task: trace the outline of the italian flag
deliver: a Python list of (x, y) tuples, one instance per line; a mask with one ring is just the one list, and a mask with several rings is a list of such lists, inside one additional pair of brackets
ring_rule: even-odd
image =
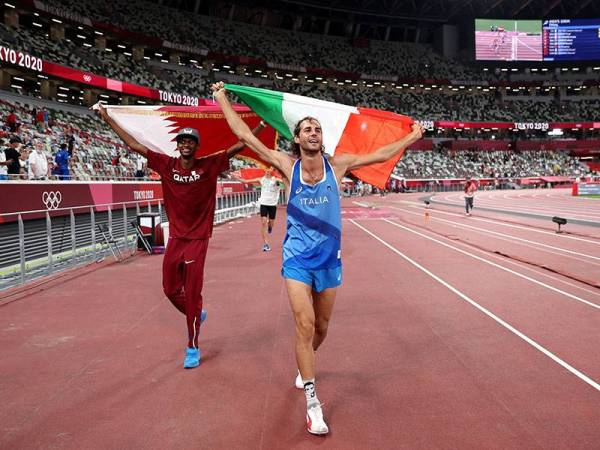
[[(298, 121), (307, 116), (312, 116), (319, 120), (322, 127), (324, 148), (327, 154), (334, 155), (346, 153), (357, 154), (369, 154), (380, 147), (398, 140), (410, 133), (413, 120), (409, 117), (386, 111), (349, 106), (292, 94), (251, 87), (226, 84), (224, 88), (234, 93), (257, 114), (279, 132), (281, 136), (293, 141), (293, 131)], [(355, 176), (368, 183), (383, 189), (397, 162), (403, 154), (404, 150), (398, 156), (386, 162), (365, 167), (352, 171)]]

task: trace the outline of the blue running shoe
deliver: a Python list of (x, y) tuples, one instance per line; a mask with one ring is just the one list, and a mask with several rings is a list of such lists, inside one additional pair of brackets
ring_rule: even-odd
[(202, 324), (206, 319), (207, 315), (207, 311), (202, 309), (200, 315), (200, 323)]
[(186, 348), (186, 356), (184, 360), (184, 365), (182, 366), (186, 369), (194, 368), (199, 366), (200, 362), (201, 354), (200, 349), (190, 348)]

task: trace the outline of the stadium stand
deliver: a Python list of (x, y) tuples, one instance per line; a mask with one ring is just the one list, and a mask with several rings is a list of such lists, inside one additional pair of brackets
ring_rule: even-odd
[[(342, 103), (395, 111), (422, 121), (531, 122), (594, 120), (600, 107), (596, 86), (586, 86), (582, 81), (598, 81), (598, 72), (590, 67), (578, 73), (556, 70), (534, 73), (529, 70), (489, 70), (439, 55), (427, 44), (370, 40), (367, 47), (357, 46), (351, 39), (272, 28), (265, 34), (263, 26), (198, 15), (141, 0), (130, 1), (119, 10), (91, 1), (59, 0), (45, 4), (128, 31), (206, 50), (207, 54), (195, 60), (187, 58), (178, 63), (165, 62), (165, 56), (146, 56), (132, 64), (132, 58), (117, 49), (103, 50), (67, 37), (58, 41), (45, 32), (23, 23), (18, 30), (0, 24), (0, 43), (72, 68), (143, 86), (200, 97), (209, 97), (209, 83), (221, 78)], [(516, 139), (547, 138), (545, 131), (459, 130), (449, 128), (428, 133), (436, 139), (470, 140), (476, 143), (458, 146), (468, 151), (447, 152), (448, 145), (438, 141), (428, 150), (409, 151), (397, 167), (397, 174), (405, 177), (482, 176), (492, 173), (510, 177), (558, 173), (575, 176), (587, 173), (588, 168), (559, 148), (536, 152), (513, 153), (506, 159), (506, 152), (473, 150), (479, 140), (496, 139), (510, 147)], [(81, 179), (99, 179), (134, 176), (141, 163), (125, 155), (117, 138), (84, 109), (62, 107), (67, 100), (52, 101), (48, 106), (55, 123), (41, 134), (29, 117), (35, 102), (28, 97), (15, 98), (3, 92), (2, 115), (15, 111), (22, 126), (18, 131), (26, 145), (43, 138), (49, 155), (72, 135), (78, 145), (72, 161), (74, 177)], [(597, 137), (598, 130), (564, 130), (563, 138)], [(548, 82), (562, 82), (564, 87), (544, 86), (514, 88), (509, 83)], [(333, 73), (375, 76), (383, 81), (336, 79)], [(291, 70), (299, 67), (305, 70), (330, 70), (320, 80)], [(13, 93), (40, 98), (40, 91), (11, 87)], [(248, 59), (248, 64), (227, 64), (232, 57)], [(291, 67), (289, 74), (273, 69), (267, 71), (269, 65), (277, 67)], [(188, 25), (184, 28), (173, 26), (183, 21)], [(249, 68), (257, 64), (262, 65), (257, 71)], [(448, 85), (437, 85), (437, 80), (445, 81)]]

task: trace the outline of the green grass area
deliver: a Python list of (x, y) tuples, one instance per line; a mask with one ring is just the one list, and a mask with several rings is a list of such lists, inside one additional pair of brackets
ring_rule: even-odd
[(588, 194), (580, 195), (582, 194), (578, 195), (581, 197), (590, 198), (600, 198), (600, 194)]
[(491, 27), (494, 26), (502, 27), (507, 31), (514, 31), (530, 33), (541, 34), (542, 28), (541, 20), (519, 20), (497, 19), (475, 19), (475, 31), (490, 31)]

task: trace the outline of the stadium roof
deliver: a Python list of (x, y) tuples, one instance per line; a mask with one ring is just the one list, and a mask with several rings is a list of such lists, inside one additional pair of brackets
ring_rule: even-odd
[(288, 9), (292, 4), (298, 7), (313, 8), (328, 11), (347, 12), (362, 15), (395, 16), (402, 18), (408, 18), (424, 20), (431, 19), (442, 21), (453, 21), (460, 17), (480, 17), (537, 19), (548, 18), (600, 17), (600, 2), (593, 0), (430, 0), (426, 1), (408, 0), (282, 0), (268, 3), (288, 4)]
[[(377, 18), (427, 22), (456, 22), (463, 18), (510, 18), (527, 19), (600, 17), (600, 2), (596, 0), (233, 0), (233, 4), (260, 8), (262, 7), (304, 15), (308, 14), (333, 18), (346, 18), (350, 15), (360, 20), (370, 21)], [(219, 2), (195, 0), (153, 0), (166, 5), (186, 10), (193, 10), (196, 3), (201, 3), (205, 6), (216, 7)]]

